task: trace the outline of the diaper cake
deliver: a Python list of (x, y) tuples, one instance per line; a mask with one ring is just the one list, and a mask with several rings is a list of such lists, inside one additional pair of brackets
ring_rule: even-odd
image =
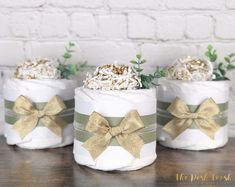
[(216, 63), (217, 55), (212, 46), (208, 46), (208, 51), (205, 53), (209, 60), (193, 58), (191, 57), (176, 60), (172, 65), (168, 66), (168, 75), (167, 79), (161, 81), (157, 94), (158, 101), (157, 104), (157, 122), (159, 129), (159, 143), (164, 146), (177, 149), (196, 150), (203, 150), (212, 149), (224, 146), (228, 140), (228, 116), (227, 116), (229, 96), (229, 82), (225, 72), (235, 66), (229, 61), (225, 63)]
[(17, 66), (14, 77), (9, 78), (5, 81), (3, 91), (5, 106), (5, 118), (4, 131), (7, 143), (10, 145), (16, 145), (23, 148), (32, 149), (39, 149), (61, 147), (73, 143), (73, 129), (74, 107), (74, 90), (77, 86), (76, 81), (65, 78), (61, 66), (68, 67), (67, 65), (59, 63), (50, 59), (40, 58), (41, 59), (29, 60)]
[(109, 171), (112, 170), (137, 170), (154, 162), (156, 158), (156, 93), (155, 88), (141, 89), (143, 87), (140, 76), (130, 66), (124, 65), (119, 65), (109, 64), (97, 67), (93, 74), (88, 74), (84, 82), (84, 86), (80, 87), (75, 90), (75, 117), (74, 126), (75, 130), (74, 151), (74, 155), (76, 162), (94, 169)]

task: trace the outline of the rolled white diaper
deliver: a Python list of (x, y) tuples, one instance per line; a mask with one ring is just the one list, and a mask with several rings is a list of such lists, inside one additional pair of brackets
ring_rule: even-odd
[[(4, 82), (3, 94), (5, 102), (5, 116), (4, 133), (8, 144), (12, 145), (16, 145), (23, 148), (32, 149), (38, 149), (60, 147), (71, 144), (73, 141), (73, 128), (74, 104), (74, 90), (78, 84), (74, 80), (55, 79), (30, 80), (12, 79), (7, 79), (5, 83)], [(39, 123), (35, 128), (22, 139), (17, 131), (12, 128), (14, 123), (19, 119), (19, 115), (16, 114), (13, 110), (14, 103), (19, 96), (23, 95), (25, 97), (31, 101), (35, 106), (41, 108), (47, 104), (54, 96), (58, 96), (62, 99), (66, 106), (66, 109), (61, 113), (59, 115), (67, 124), (63, 130), (62, 137), (55, 134), (45, 126)]]
[(197, 109), (207, 98), (212, 98), (219, 107), (221, 112), (213, 118), (220, 126), (215, 134), (214, 139), (211, 138), (204, 133), (198, 128), (193, 125), (185, 130), (174, 139), (166, 132), (164, 130), (158, 130), (158, 139), (160, 144), (164, 146), (177, 149), (196, 150), (201, 150), (212, 149), (224, 146), (228, 140), (228, 128), (227, 115), (229, 95), (229, 85), (228, 81), (188, 81), (166, 80), (162, 80), (157, 92), (158, 103), (157, 104), (157, 121), (159, 129), (161, 129), (165, 125), (171, 120), (173, 119), (173, 116), (168, 112), (166, 110), (177, 96), (179, 98), (187, 104), (189, 108)]
[[(124, 90), (103, 91), (99, 90), (93, 90), (82, 88), (77, 88), (75, 91), (75, 120), (74, 124), (75, 130), (74, 151), (74, 156), (77, 163), (96, 169), (105, 171), (114, 170), (136, 170), (154, 162), (156, 158), (156, 93), (155, 89)], [(127, 113), (134, 110), (137, 110), (141, 118), (144, 123), (145, 127), (139, 131), (139, 136), (144, 140), (144, 144), (140, 152), (140, 158), (136, 158), (130, 153), (118, 144), (113, 137), (108, 147), (95, 159), (93, 159), (89, 152), (82, 145), (93, 135), (85, 130), (85, 128), (90, 115), (95, 111), (105, 117), (109, 122), (111, 126), (117, 126)]]

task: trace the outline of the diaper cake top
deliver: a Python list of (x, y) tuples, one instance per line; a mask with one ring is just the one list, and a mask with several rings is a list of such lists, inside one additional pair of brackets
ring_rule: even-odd
[(14, 74), (14, 78), (18, 79), (27, 80), (38, 80), (47, 79), (56, 80), (67, 79), (71, 79), (75, 76), (80, 72), (82, 72), (92, 67), (92, 66), (88, 65), (86, 61), (84, 62), (71, 63), (71, 59), (73, 56), (74, 51), (75, 53), (75, 44), (71, 42), (70, 42), (65, 46), (65, 50), (63, 54), (59, 57), (54, 59), (44, 58), (34, 58), (27, 60), (24, 62), (18, 65), (17, 66)]
[(205, 58), (201, 59), (188, 56), (188, 57), (180, 59), (178, 59), (172, 64), (167, 67), (167, 75), (166, 77), (170, 80), (174, 80), (195, 81), (217, 81), (230, 80), (228, 75), (228, 71), (235, 70), (235, 53), (231, 53), (223, 57), (224, 61), (218, 58), (219, 56), (216, 49), (211, 45), (207, 45), (207, 50), (204, 55), (205, 55)]
[(58, 63), (50, 59), (44, 58), (39, 58), (32, 60), (28, 60), (18, 65), (14, 74), (14, 77), (18, 79), (61, 79), (61, 72), (57, 69)]
[(140, 79), (130, 66), (124, 65), (105, 64), (107, 65), (98, 66), (94, 72), (93, 74), (88, 73), (86, 78), (84, 81), (84, 87), (87, 88), (95, 90), (126, 90), (137, 89), (141, 87), (141, 81)]
[(194, 58), (189, 56), (187, 57), (182, 59), (178, 59), (172, 64), (168, 66), (168, 77), (166, 78), (173, 80), (177, 80), (196, 81), (208, 81), (212, 80), (213, 76), (213, 66), (211, 62), (206, 60)]

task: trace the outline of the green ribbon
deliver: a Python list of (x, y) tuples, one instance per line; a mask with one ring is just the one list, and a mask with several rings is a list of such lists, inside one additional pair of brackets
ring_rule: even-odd
[[(157, 127), (156, 123), (154, 124), (149, 125), (144, 128), (140, 130), (138, 131), (142, 133), (143, 133), (147, 131), (151, 131), (155, 130), (155, 132)], [(87, 131), (85, 129), (85, 125), (83, 124), (77, 123), (75, 120), (74, 122), (74, 129), (76, 130), (80, 130)]]
[[(157, 101), (157, 108), (162, 110), (166, 110), (171, 104), (172, 103), (160, 101)], [(225, 103), (217, 104), (220, 110), (220, 112), (222, 112), (228, 110), (228, 102)], [(200, 108), (200, 105), (187, 105), (191, 113), (192, 112), (196, 112), (199, 106)]]
[[(74, 117), (74, 121), (80, 124), (83, 124), (84, 125), (83, 129), (86, 129), (84, 128), (87, 123), (90, 116), (88, 115), (82, 114), (75, 111)], [(146, 126), (151, 125), (156, 123), (156, 114), (151, 114), (149, 115), (141, 116), (141, 119), (145, 125)], [(110, 126), (113, 127), (118, 125), (123, 119), (123, 117), (105, 117), (105, 118), (109, 123)]]
[[(143, 122), (145, 126), (145, 128), (144, 128), (139, 131), (139, 135), (143, 140), (145, 143), (149, 143), (155, 141), (156, 141), (156, 114), (149, 114), (151, 115), (140, 116), (140, 117)], [(74, 129), (75, 127), (74, 135), (75, 139), (76, 139), (81, 142), (85, 142), (86, 141), (91, 137), (92, 137), (92, 133), (89, 132), (85, 130), (85, 127), (87, 123), (90, 116), (88, 115), (82, 114), (75, 111), (74, 118)], [(123, 117), (105, 117), (111, 127), (114, 127), (120, 124), (120, 122), (125, 118)], [(120, 146), (115, 137), (111, 141), (110, 145), (113, 146)]]
[[(5, 109), (6, 108), (12, 110), (13, 110), (14, 105), (15, 103), (14, 101), (4, 100)], [(36, 102), (38, 103), (33, 103), (33, 105), (34, 105), (36, 109), (41, 110), (44, 108), (47, 103), (48, 102)], [(65, 100), (64, 103), (67, 109), (72, 108), (74, 108), (74, 99), (70, 99), (72, 100)]]
[[(20, 115), (13, 111), (13, 107), (15, 102), (7, 100), (4, 101), (5, 107), (5, 122), (11, 125), (16, 124), (14, 123), (20, 119)], [(64, 101), (65, 104), (67, 108), (62, 112), (57, 116), (60, 116), (65, 122), (69, 123), (67, 124), (73, 123), (74, 117), (74, 99), (70, 99), (72, 100), (68, 100)], [(45, 102), (40, 102), (38, 103), (33, 103), (33, 104), (37, 110), (42, 110), (47, 103)], [(39, 122), (37, 126), (44, 126), (43, 124)]]
[[(91, 133), (87, 131), (79, 130), (75, 130), (74, 133), (74, 138), (79, 141), (81, 142), (85, 142), (86, 141), (91, 137), (92, 137), (92, 133)], [(143, 133), (139, 133), (140, 138), (141, 137), (145, 144), (150, 143), (154, 141), (156, 141), (156, 130), (152, 131)], [(116, 138), (112, 138), (110, 144), (108, 145), (113, 146), (119, 146), (121, 145), (117, 142)]]
[[(157, 124), (162, 125), (163, 125), (163, 126), (169, 122), (174, 118), (172, 117), (163, 117), (158, 115), (157, 120)], [(219, 125), (222, 127), (226, 125), (228, 122), (228, 118), (226, 117), (222, 117), (224, 118), (215, 118), (214, 121)], [(191, 129), (198, 129), (197, 125), (193, 122), (192, 121), (192, 125), (188, 128)]]
[[(15, 122), (19, 120), (20, 117), (18, 116), (11, 116), (5, 115), (5, 122), (11, 125), (15, 124)], [(69, 124), (69, 123), (73, 123), (74, 117), (72, 112), (71, 111), (71, 115), (65, 116), (57, 115), (59, 116), (66, 122)], [(45, 125), (40, 125), (40, 123), (36, 126), (43, 126)]]
[[(157, 102), (157, 124), (163, 126), (173, 119), (173, 117), (167, 110), (167, 108), (172, 104), (168, 102), (158, 101)], [(225, 103), (217, 104), (220, 110), (220, 114), (214, 116), (214, 118), (213, 118), (216, 122), (216, 123), (222, 127), (228, 124), (228, 118), (226, 112), (228, 109), (228, 102)], [(191, 113), (192, 112), (196, 112), (199, 106), (201, 105), (187, 105)], [(198, 129), (197, 125), (193, 122), (189, 129)]]

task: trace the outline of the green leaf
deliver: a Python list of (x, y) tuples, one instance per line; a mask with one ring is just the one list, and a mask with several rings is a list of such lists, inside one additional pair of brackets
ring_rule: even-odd
[(235, 55), (235, 53), (232, 53), (228, 55), (230, 58), (234, 57)]
[(154, 73), (154, 77), (158, 79), (162, 77), (166, 77), (167, 76), (167, 72), (168, 72), (166, 67), (162, 68), (158, 66), (157, 67)]
[(210, 60), (211, 62), (215, 62), (217, 59), (217, 54), (213, 54), (215, 55), (211, 56)]
[(222, 76), (225, 76), (226, 72), (224, 68), (223, 67), (223, 63), (221, 63), (218, 65), (218, 69)]
[(214, 48), (213, 47), (210, 43), (207, 47), (208, 51), (210, 51)]
[(137, 64), (137, 61), (131, 60), (130, 63), (135, 64)]
[(69, 64), (68, 67), (69, 71), (71, 75), (76, 75), (78, 70), (77, 65), (78, 64)]
[(70, 64), (66, 64), (67, 60), (71, 58), (72, 57), (72, 53), (76, 51), (72, 48), (76, 45), (72, 42), (69, 42), (65, 47), (65, 51), (61, 59), (57, 59), (57, 60), (59, 64), (57, 68), (61, 73), (61, 78), (64, 79), (68, 79), (72, 76), (76, 75), (79, 72), (81, 72), (87, 69), (93, 67), (88, 65), (87, 66), (87, 62), (79, 63)]
[(140, 64), (143, 64), (147, 62), (144, 58), (143, 60), (141, 60)]
[(72, 56), (72, 54), (67, 52), (65, 53), (64, 53), (63, 57), (66, 59), (70, 59)]
[(225, 61), (228, 63), (230, 63), (230, 58), (228, 57), (224, 57)]
[(75, 45), (73, 42), (69, 42), (69, 46), (72, 47), (76, 46)]
[(135, 67), (134, 66), (135, 71), (139, 73), (143, 71), (143, 69)]
[(212, 45), (208, 45), (207, 50), (205, 53), (205, 55), (211, 62), (215, 62), (216, 61), (218, 56), (217, 55), (216, 50), (213, 50), (213, 46)]
[(141, 74), (140, 76), (142, 85), (143, 90), (144, 89), (148, 89), (150, 86), (152, 80), (149, 76)]
[(138, 60), (139, 59), (140, 60), (142, 56), (141, 54), (137, 54), (136, 56)]
[(235, 65), (231, 64), (230, 63), (227, 67), (227, 70), (234, 70), (235, 69)]

